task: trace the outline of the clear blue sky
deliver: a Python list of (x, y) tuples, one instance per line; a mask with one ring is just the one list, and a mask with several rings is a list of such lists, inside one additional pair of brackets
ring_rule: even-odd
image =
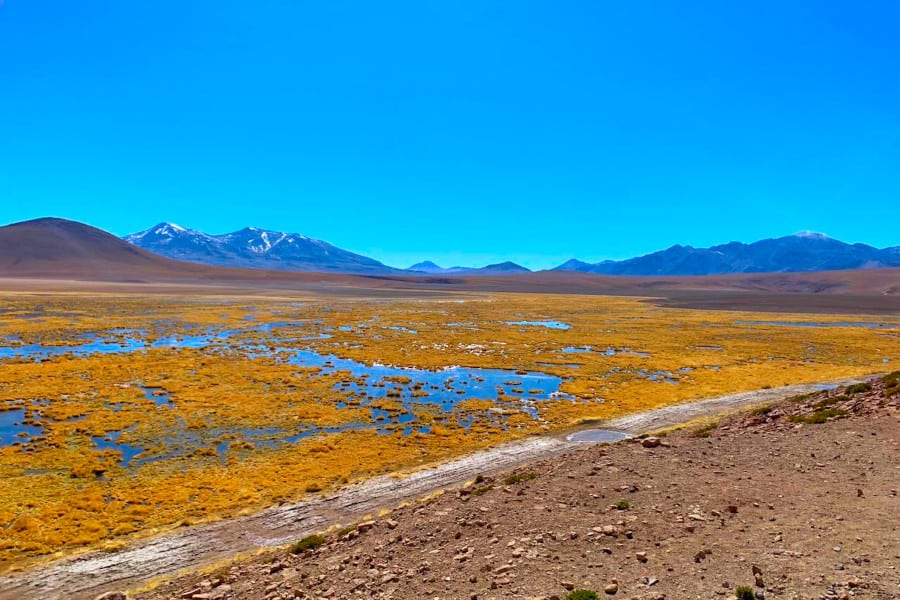
[(301, 232), (403, 267), (424, 258), (447, 264), (478, 264), (511, 258), (538, 269), (575, 257), (591, 261), (642, 254), (677, 243), (701, 245), (782, 235), (807, 229), (880, 246), (900, 244), (900, 4), (893, 2), (766, 1), (646, 2), (487, 0), (354, 2), (343, 0), (4, 0), (0, 6), (0, 222), (52, 215), (77, 219), (123, 235), (165, 220), (217, 234), (250, 225)]

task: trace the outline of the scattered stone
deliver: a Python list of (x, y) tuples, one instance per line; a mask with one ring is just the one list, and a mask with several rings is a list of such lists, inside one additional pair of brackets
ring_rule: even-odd
[(376, 521), (371, 520), (369, 521), (360, 522), (357, 526), (356, 529), (361, 532), (364, 532), (372, 528), (376, 525)]

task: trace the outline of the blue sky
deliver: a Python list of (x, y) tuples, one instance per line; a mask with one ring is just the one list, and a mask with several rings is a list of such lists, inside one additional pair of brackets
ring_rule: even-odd
[(782, 235), (807, 229), (880, 246), (900, 244), (900, 36), (900, 5), (894, 2), (740, 2), (552, 1), (354, 2), (343, 0), (156, 0), (4, 0), (0, 6), (0, 222), (52, 215), (80, 220), (123, 235), (165, 220), (217, 234), (250, 225), (304, 233), (403, 267), (424, 258), (444, 264), (482, 264), (511, 258), (536, 269), (575, 257), (587, 260), (628, 257), (680, 243), (701, 245)]

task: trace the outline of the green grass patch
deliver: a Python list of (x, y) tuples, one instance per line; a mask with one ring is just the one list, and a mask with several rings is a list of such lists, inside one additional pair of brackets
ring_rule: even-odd
[(488, 484), (483, 486), (472, 489), (470, 493), (474, 496), (479, 496), (494, 488), (493, 484)]
[(837, 395), (829, 398), (825, 398), (816, 403), (815, 407), (820, 409), (829, 407), (844, 401), (850, 400), (850, 397), (846, 395)]
[(882, 377), (881, 381), (886, 388), (891, 388), (895, 387), (900, 386), (900, 371), (895, 371), (889, 374)]
[(735, 595), (738, 600), (755, 600), (754, 592), (752, 587), (748, 586), (742, 586), (735, 589)]
[(620, 500), (615, 504), (615, 508), (618, 510), (623, 511), (628, 510), (630, 507), (630, 503), (624, 500)]
[(356, 525), (350, 525), (339, 529), (333, 535), (337, 538), (341, 538), (352, 532), (356, 530)]
[(798, 395), (788, 398), (788, 401), (798, 403), (803, 402), (816, 396), (821, 392), (812, 392)]
[(693, 436), (699, 438), (706, 438), (710, 437), (711, 433), (718, 427), (718, 422), (712, 422), (695, 429), (692, 433)]
[(594, 591), (582, 589), (577, 589), (567, 594), (564, 598), (564, 600), (599, 600), (598, 594)]
[(813, 424), (822, 424), (826, 422), (831, 418), (838, 417), (845, 415), (846, 411), (839, 409), (828, 408), (830, 409), (822, 409), (806, 415), (794, 415), (790, 417), (790, 421), (794, 423)]
[(872, 390), (871, 384), (864, 382), (847, 386), (845, 390), (845, 394), (849, 395), (853, 395), (861, 393), (865, 393)]
[(510, 476), (503, 480), (503, 485), (511, 485), (525, 481), (530, 481), (537, 478), (537, 473), (530, 472), (526, 473), (516, 473)]
[(524, 473), (519, 473), (511, 475), (504, 479), (504, 485), (511, 485), (526, 481), (532, 480), (538, 477), (537, 473), (531, 472)]
[(326, 542), (326, 538), (318, 534), (312, 534), (301, 539), (291, 546), (290, 551), (293, 554), (301, 554), (308, 551), (314, 551)]
[(763, 407), (758, 407), (750, 411), (751, 416), (764, 416), (769, 414), (774, 408), (770, 406), (761, 406)]

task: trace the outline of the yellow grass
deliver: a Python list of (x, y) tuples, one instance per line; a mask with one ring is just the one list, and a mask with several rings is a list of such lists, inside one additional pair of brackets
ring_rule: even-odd
[[(70, 346), (82, 343), (81, 336), (103, 332), (106, 339), (126, 338), (115, 330), (142, 330), (149, 342), (165, 334), (193, 335), (207, 328), (244, 330), (227, 343), (201, 349), (154, 348), (144, 352), (56, 358), (43, 362), (7, 360), (0, 368), (0, 411), (27, 407), (35, 423), (46, 427), (42, 437), (27, 444), (0, 448), (0, 561), (8, 567), (35, 557), (98, 547), (178, 526), (245, 513), (384, 472), (414, 468), (512, 439), (669, 404), (742, 391), (862, 375), (891, 368), (882, 361), (900, 356), (898, 329), (810, 328), (740, 325), (736, 321), (883, 321), (887, 318), (805, 316), (665, 309), (631, 298), (510, 294), (471, 296), (464, 300), (327, 301), (298, 304), (290, 301), (12, 295), (3, 299), (0, 336), (14, 336), (18, 342)], [(371, 423), (370, 406), (396, 414), (404, 409), (394, 393), (363, 407), (346, 385), (361, 382), (347, 373), (326, 374), (282, 362), (286, 352), (254, 358), (233, 349), (235, 340), (274, 348), (307, 348), (363, 362), (435, 369), (455, 365), (552, 373), (564, 379), (560, 390), (571, 397), (537, 402), (538, 419), (520, 410), (504, 411), (505, 430), (492, 424), (494, 401), (464, 395), (451, 416), (429, 404), (416, 405), (416, 425), (430, 425), (431, 435), (379, 434), (370, 429), (318, 435), (290, 444), (277, 443), (276, 434), (248, 439), (250, 430), (296, 431), (300, 426), (331, 427)], [(144, 448), (142, 456), (157, 460), (124, 468), (116, 450), (98, 450), (91, 439), (121, 432), (118, 441)], [(511, 326), (505, 322), (549, 319), (569, 323), (569, 330)], [(171, 394), (172, 406), (158, 407), (138, 386), (160, 387)], [(174, 431), (195, 433), (195, 440), (176, 443), (176, 456), (166, 457), (173, 445), (165, 440)], [(652, 381), (639, 373), (669, 372), (679, 383)], [(250, 327), (287, 321), (273, 335)], [(566, 346), (590, 346), (601, 352), (565, 354)], [(462, 414), (473, 418), (469, 431), (456, 424)], [(388, 392), (406, 381), (384, 381)], [(526, 385), (515, 398), (534, 394)], [(416, 389), (413, 395), (425, 397), (431, 390)], [(325, 332), (329, 339), (307, 339)]]

